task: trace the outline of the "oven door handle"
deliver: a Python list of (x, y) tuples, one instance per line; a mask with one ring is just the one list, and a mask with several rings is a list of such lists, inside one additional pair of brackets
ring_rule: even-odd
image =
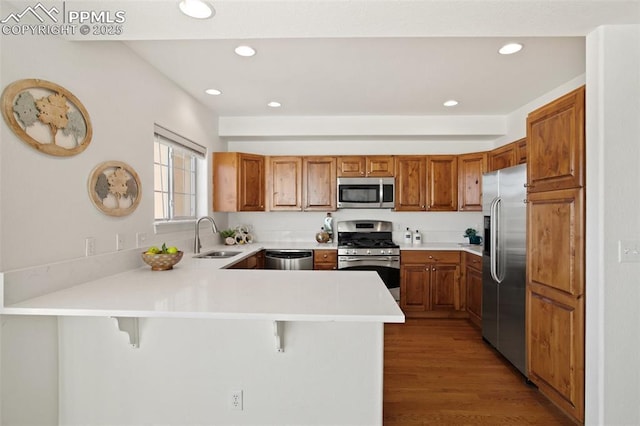
[(374, 261), (380, 261), (395, 262), (399, 262), (399, 258), (390, 256), (389, 257), (383, 256), (364, 256), (362, 257), (339, 257), (339, 261), (347, 262), (351, 262)]

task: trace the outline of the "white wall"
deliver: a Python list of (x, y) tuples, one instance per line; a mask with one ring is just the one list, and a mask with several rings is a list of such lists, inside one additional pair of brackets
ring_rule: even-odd
[[(214, 150), (226, 149), (217, 136), (217, 119), (206, 109), (118, 42), (68, 42), (53, 37), (3, 36), (1, 40), (1, 82), (3, 88), (13, 81), (26, 78), (38, 78), (55, 82), (75, 94), (89, 111), (93, 127), (93, 139), (85, 151), (74, 157), (52, 157), (38, 152), (18, 139), (4, 122), (0, 127), (0, 236), (0, 271), (6, 271), (36, 265), (65, 263), (83, 265), (83, 269), (95, 275), (117, 272), (125, 257), (130, 257), (139, 262), (135, 239), (136, 232), (147, 232), (149, 244), (179, 241), (181, 246), (192, 239), (192, 231), (153, 236), (153, 124), (158, 123)], [(1, 424), (40, 425), (57, 424), (58, 390), (58, 326), (56, 318), (20, 318), (2, 316), (0, 370), (2, 386)], [(90, 203), (86, 183), (90, 172), (98, 163), (110, 160), (124, 161), (136, 170), (142, 182), (142, 201), (136, 211), (129, 216), (117, 218), (104, 215)], [(84, 239), (90, 235), (96, 238), (97, 257), (84, 258)], [(115, 233), (124, 234), (125, 251), (115, 253)], [(69, 284), (81, 278), (69, 272)], [(226, 215), (217, 215), (221, 225), (226, 224)]]
[[(140, 349), (131, 349), (127, 343), (127, 336), (118, 332), (111, 318), (67, 318), (61, 319), (61, 399), (60, 424), (65, 425), (235, 425), (380, 425), (382, 416), (383, 325), (378, 323), (312, 322), (289, 322), (285, 323), (284, 352), (276, 352), (272, 321), (243, 320), (142, 319)], [(229, 408), (230, 392), (242, 389), (244, 397), (244, 411), (233, 411)]]
[(506, 117), (507, 127), (507, 131), (505, 135), (495, 140), (492, 148), (500, 147), (519, 139), (526, 137), (526, 119), (528, 114), (536, 109), (573, 90), (585, 84), (585, 76), (584, 74), (571, 80), (538, 98), (531, 101), (512, 112)]
[[(66, 88), (77, 96), (89, 112), (93, 128), (93, 138), (87, 149), (79, 155), (71, 157), (54, 157), (40, 153), (18, 139), (6, 125), (2, 126), (1, 168), (2, 206), (0, 227), (2, 252), (0, 271), (82, 257), (85, 253), (85, 237), (96, 237), (97, 254), (115, 252), (115, 233), (123, 234), (125, 249), (136, 247), (136, 232), (145, 232), (153, 241), (153, 123), (158, 123), (213, 150), (223, 149), (223, 144), (218, 140), (215, 116), (119, 43), (107, 42), (67, 42), (49, 37), (6, 37), (2, 37), (2, 86), (23, 78), (39, 78), (52, 81)], [(90, 201), (87, 189), (87, 180), (91, 171), (97, 164), (111, 160), (125, 161), (136, 170), (141, 179), (143, 194), (141, 203), (131, 215), (124, 217), (110, 217), (97, 210)]]
[(587, 332), (586, 351), (586, 425), (640, 425), (640, 367), (638, 363), (640, 351), (640, 280), (640, 263), (618, 263), (618, 241), (623, 240), (640, 241), (640, 168), (640, 25), (630, 26), (600, 27), (587, 37), (587, 134), (587, 198), (586, 319)]

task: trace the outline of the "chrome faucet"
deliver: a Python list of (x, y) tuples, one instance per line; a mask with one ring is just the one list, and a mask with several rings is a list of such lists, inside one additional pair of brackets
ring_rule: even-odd
[(206, 220), (210, 220), (213, 234), (218, 233), (217, 227), (213, 218), (209, 216), (204, 216), (199, 218), (196, 222), (195, 226), (195, 230), (194, 253), (200, 253), (201, 246), (199, 234), (199, 226), (202, 221), (206, 219)]

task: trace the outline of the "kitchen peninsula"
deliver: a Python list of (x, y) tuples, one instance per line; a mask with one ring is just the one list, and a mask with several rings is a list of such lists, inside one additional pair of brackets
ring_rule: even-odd
[[(165, 423), (232, 424), (282, 423), (313, 424), (382, 424), (383, 322), (404, 322), (404, 316), (375, 272), (240, 270), (223, 269), (263, 249), (256, 244), (238, 247), (242, 253), (229, 259), (197, 259), (189, 252), (171, 271), (155, 272), (143, 267), (18, 301), (10, 294), (16, 283), (10, 283), (11, 272), (5, 274), (5, 304), (2, 315), (58, 316), (58, 338), (68, 349), (59, 354), (60, 416), (62, 424), (108, 423), (112, 424)], [(230, 393), (239, 390), (244, 394), (243, 411), (229, 408)], [(198, 376), (182, 376), (183, 366), (174, 364), (176, 357), (191, 366), (200, 365)], [(152, 363), (141, 363), (137, 353), (154, 354)], [(126, 335), (120, 334), (112, 317), (117, 318), (121, 329), (127, 332), (134, 349), (127, 344)], [(196, 391), (187, 398), (182, 391), (187, 387)]]

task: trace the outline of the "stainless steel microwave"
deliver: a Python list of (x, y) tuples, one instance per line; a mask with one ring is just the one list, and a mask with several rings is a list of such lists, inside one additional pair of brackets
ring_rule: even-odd
[(394, 199), (395, 193), (395, 181), (393, 177), (382, 178), (368, 177), (362, 178), (338, 178), (337, 183), (337, 207), (341, 209), (348, 208), (395, 208), (395, 203)]

